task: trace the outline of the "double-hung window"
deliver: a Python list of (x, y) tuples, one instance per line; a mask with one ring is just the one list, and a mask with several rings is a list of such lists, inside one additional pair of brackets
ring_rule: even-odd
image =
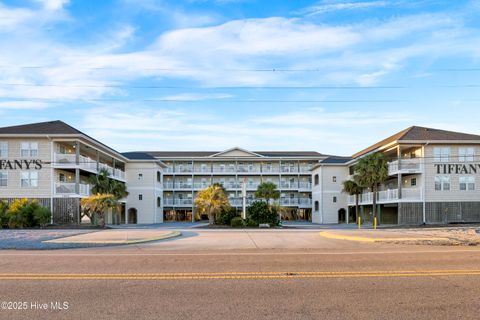
[(21, 187), (25, 188), (32, 187), (38, 187), (38, 172), (34, 171), (23, 171), (25, 172), (21, 172)]
[(8, 172), (6, 171), (0, 171), (0, 187), (7, 187), (8, 185)]
[(450, 189), (450, 176), (436, 176), (435, 179), (435, 190), (438, 191), (449, 191)]
[(434, 150), (434, 161), (437, 162), (449, 162), (450, 160), (450, 147), (435, 147)]
[(461, 191), (474, 191), (475, 189), (475, 177), (473, 176), (463, 176), (459, 177), (459, 187)]
[(8, 158), (8, 142), (4, 141), (0, 141), (0, 158)]
[(472, 162), (474, 161), (475, 153), (475, 149), (472, 147), (462, 147), (458, 149), (459, 162)]
[(21, 145), (21, 156), (22, 158), (26, 158), (37, 157), (38, 155), (38, 143), (36, 142), (22, 142)]

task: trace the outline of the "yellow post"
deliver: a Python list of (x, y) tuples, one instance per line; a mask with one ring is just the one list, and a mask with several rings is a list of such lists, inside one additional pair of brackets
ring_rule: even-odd
[(376, 229), (377, 225), (377, 217), (374, 217), (374, 229)]
[(358, 217), (357, 221), (358, 219), (358, 229), (361, 229), (361, 217)]

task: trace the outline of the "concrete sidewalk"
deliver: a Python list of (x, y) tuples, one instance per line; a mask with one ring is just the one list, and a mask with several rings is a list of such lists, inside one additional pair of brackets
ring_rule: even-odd
[(82, 234), (45, 241), (45, 242), (50, 243), (87, 244), (133, 244), (161, 240), (179, 236), (182, 234), (178, 231), (173, 231), (149, 229), (110, 229), (86, 234)]
[(476, 232), (476, 228), (469, 227), (465, 228), (456, 228), (435, 228), (429, 229), (425, 228), (409, 229), (374, 230), (332, 230), (320, 232), (320, 236), (325, 238), (332, 239), (372, 243), (377, 242), (416, 244), (447, 245), (480, 245), (480, 235)]

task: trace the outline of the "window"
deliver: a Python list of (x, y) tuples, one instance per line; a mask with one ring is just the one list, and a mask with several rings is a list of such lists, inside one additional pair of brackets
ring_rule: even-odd
[(337, 202), (337, 198), (335, 195), (333, 198), (333, 203), (336, 203)]
[(435, 147), (434, 150), (434, 161), (437, 162), (448, 162), (450, 158), (450, 147)]
[(61, 173), (59, 175), (59, 182), (66, 182), (66, 178), (65, 174)]
[(410, 181), (410, 183), (412, 187), (417, 185), (417, 179), (416, 178), (412, 178)]
[(37, 187), (38, 185), (38, 172), (32, 171), (21, 172), (21, 187)]
[(138, 200), (141, 201), (143, 200), (143, 194), (139, 194), (138, 196)]
[(314, 177), (314, 184), (317, 185), (319, 184), (319, 176), (317, 173)]
[(475, 177), (471, 176), (463, 176), (459, 177), (459, 186), (461, 191), (471, 191), (475, 190)]
[(25, 158), (32, 157), (36, 157), (38, 154), (38, 143), (36, 142), (22, 142), (21, 145), (21, 157)]
[(472, 147), (461, 147), (463, 148), (459, 148), (459, 161), (462, 162), (472, 162), (474, 161), (475, 153), (475, 149)]
[(435, 190), (438, 191), (449, 191), (450, 189), (450, 176), (436, 176), (435, 179)]
[(143, 174), (139, 173), (141, 174), (138, 174), (138, 180), (143, 180)]
[(8, 156), (8, 142), (4, 141), (0, 141), (0, 158), (7, 158)]
[(157, 197), (157, 207), (161, 207), (161, 197)]
[(319, 202), (317, 201), (315, 201), (314, 205), (315, 211), (319, 211)]
[(8, 172), (4, 171), (0, 171), (0, 187), (7, 187), (8, 185)]
[(161, 174), (158, 170), (157, 173), (157, 182), (161, 182)]
[(335, 184), (337, 181), (337, 177), (335, 176), (333, 176), (332, 180)]

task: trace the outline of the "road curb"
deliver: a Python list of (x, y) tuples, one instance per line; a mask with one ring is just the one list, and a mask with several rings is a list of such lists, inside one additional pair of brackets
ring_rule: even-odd
[(145, 238), (141, 239), (129, 240), (96, 240), (98, 241), (92, 240), (67, 240), (64, 238), (49, 240), (43, 241), (41, 242), (48, 243), (72, 244), (131, 244), (136, 244), (149, 242), (163, 240), (175, 237), (182, 235), (182, 233), (178, 231), (173, 231), (166, 234), (156, 237)]

